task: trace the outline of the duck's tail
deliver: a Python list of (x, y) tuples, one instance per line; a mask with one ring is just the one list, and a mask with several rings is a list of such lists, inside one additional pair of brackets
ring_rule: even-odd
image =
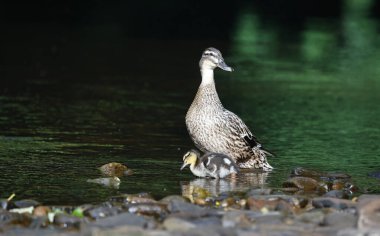
[(264, 171), (269, 171), (273, 170), (273, 168), (267, 161), (267, 156), (272, 156), (274, 155), (265, 150), (261, 149), (261, 146), (257, 146), (252, 148), (252, 157), (248, 160), (244, 162), (242, 162), (238, 164), (240, 168), (259, 169), (263, 170)]

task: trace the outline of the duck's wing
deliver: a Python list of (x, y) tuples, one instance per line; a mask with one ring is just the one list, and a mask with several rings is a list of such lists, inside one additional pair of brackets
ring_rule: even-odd
[(257, 139), (251, 132), (244, 122), (237, 115), (230, 111), (226, 110), (224, 111), (226, 119), (225, 126), (225, 128), (229, 131), (231, 137), (235, 139), (235, 141), (239, 141), (252, 148), (257, 147), (261, 147), (261, 145)]
[(215, 157), (212, 154), (208, 155), (206, 154), (202, 159), (202, 164), (206, 170), (210, 173), (215, 173), (213, 172), (217, 171), (217, 166), (215, 164), (213, 158)]

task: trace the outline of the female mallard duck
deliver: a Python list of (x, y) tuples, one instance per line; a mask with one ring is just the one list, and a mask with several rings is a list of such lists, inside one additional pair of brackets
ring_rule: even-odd
[(200, 153), (196, 150), (192, 150), (188, 152), (183, 156), (183, 164), (180, 170), (182, 170), (188, 165), (190, 165), (190, 169), (193, 174), (199, 177), (211, 177), (219, 179), (220, 178), (224, 178), (229, 175), (235, 176), (239, 171), (238, 167), (231, 158), (226, 155), (217, 153), (208, 153), (200, 157)]
[(265, 171), (269, 171), (274, 168), (267, 162), (268, 152), (262, 149), (261, 145), (242, 120), (235, 114), (224, 108), (219, 98), (215, 87), (214, 76), (214, 69), (218, 67), (226, 71), (233, 71), (233, 69), (225, 64), (224, 60), (220, 51), (214, 48), (208, 48), (204, 51), (199, 63), (202, 77), (202, 81), (195, 97), (186, 115), (186, 126), (191, 137), (196, 146), (203, 152), (210, 152), (221, 153), (232, 157), (240, 168), (254, 168), (261, 169)]

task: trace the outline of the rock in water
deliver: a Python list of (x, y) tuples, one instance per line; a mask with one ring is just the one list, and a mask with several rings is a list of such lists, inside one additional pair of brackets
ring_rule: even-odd
[(117, 177), (107, 177), (109, 178), (104, 178), (88, 179), (87, 182), (91, 183), (95, 183), (103, 185), (108, 187), (119, 188), (120, 182), (121, 182), (119, 178)]
[(99, 169), (102, 173), (103, 175), (113, 177), (121, 177), (125, 175), (129, 175), (131, 174), (131, 170), (128, 169), (128, 167), (120, 163), (115, 162), (111, 162), (100, 167)]

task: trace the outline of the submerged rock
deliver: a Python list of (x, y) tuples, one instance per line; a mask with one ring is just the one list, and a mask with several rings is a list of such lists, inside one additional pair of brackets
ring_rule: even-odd
[(102, 173), (103, 175), (111, 177), (121, 177), (125, 175), (131, 175), (132, 173), (132, 171), (126, 166), (120, 163), (115, 162), (111, 162), (100, 167), (99, 169)]
[(291, 173), (291, 176), (297, 177), (308, 177), (313, 178), (332, 179), (330, 180), (337, 179), (347, 179), (351, 178), (351, 176), (347, 174), (343, 173), (329, 173), (316, 171), (314, 170), (306, 169), (302, 167), (298, 167), (294, 169), (293, 169)]
[(380, 171), (376, 171), (376, 172), (369, 173), (368, 176), (375, 178), (380, 179)]
[(87, 182), (92, 183), (100, 184), (106, 186), (106, 187), (119, 188), (120, 182), (121, 182), (119, 178), (117, 177), (107, 177), (109, 178), (104, 178), (88, 179)]
[(319, 186), (320, 186), (318, 182), (315, 179), (307, 177), (293, 177), (287, 180), (283, 183), (283, 187), (288, 188), (295, 188), (306, 191), (314, 191), (318, 190)]

